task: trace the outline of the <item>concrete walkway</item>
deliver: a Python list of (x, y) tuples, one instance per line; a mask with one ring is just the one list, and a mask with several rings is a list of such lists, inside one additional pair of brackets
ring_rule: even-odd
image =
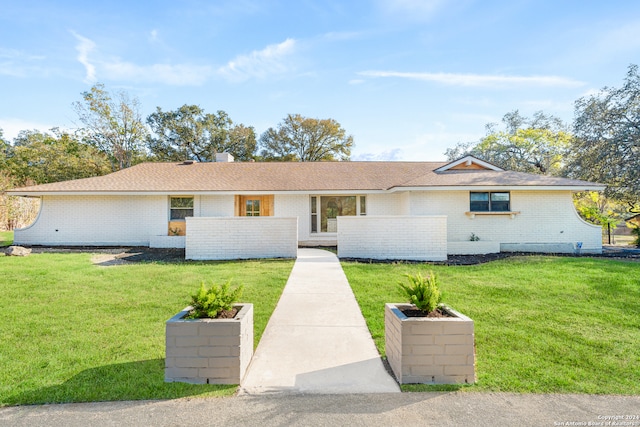
[(270, 392), (331, 394), (352, 393), (380, 393), (399, 392), (399, 387), (393, 378), (386, 372), (348, 282), (337, 257), (329, 251), (314, 249), (299, 249), (298, 256), (279, 302), (269, 321), (241, 387), (240, 394), (251, 395)]

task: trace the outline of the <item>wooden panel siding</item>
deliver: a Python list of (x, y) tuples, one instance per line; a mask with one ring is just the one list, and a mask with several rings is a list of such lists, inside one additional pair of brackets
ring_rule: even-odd
[(244, 196), (236, 195), (235, 198), (235, 209), (234, 207), (235, 216), (247, 216), (246, 205), (248, 200), (259, 200), (260, 204), (260, 216), (273, 216), (274, 208), (274, 195), (250, 196), (252, 195)]
[(186, 234), (186, 222), (184, 221), (169, 221), (168, 228), (168, 235), (171, 236), (185, 236)]

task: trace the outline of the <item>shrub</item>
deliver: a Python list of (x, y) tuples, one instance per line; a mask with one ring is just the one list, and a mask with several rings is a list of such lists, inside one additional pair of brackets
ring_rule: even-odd
[(233, 309), (233, 304), (238, 301), (242, 294), (243, 286), (241, 285), (231, 292), (230, 287), (231, 280), (220, 286), (212, 284), (211, 288), (206, 289), (205, 284), (201, 282), (201, 287), (197, 293), (193, 295), (191, 303), (192, 309), (187, 317), (188, 319), (205, 318), (215, 318), (225, 311), (229, 311)]
[(398, 284), (408, 298), (410, 303), (414, 304), (419, 310), (429, 313), (436, 309), (442, 298), (437, 278), (433, 272), (429, 272), (429, 274), (425, 277), (418, 273), (416, 275), (404, 274), (410, 284), (406, 284), (399, 282)]
[(640, 248), (640, 227), (636, 227), (631, 230), (632, 234), (636, 236), (636, 237), (632, 244), (639, 248)]

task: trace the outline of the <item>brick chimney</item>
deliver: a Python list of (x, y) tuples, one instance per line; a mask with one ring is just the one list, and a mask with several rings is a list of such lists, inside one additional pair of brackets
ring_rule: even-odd
[(234, 162), (234, 157), (229, 153), (225, 153), (227, 152), (223, 153), (216, 153), (216, 162)]

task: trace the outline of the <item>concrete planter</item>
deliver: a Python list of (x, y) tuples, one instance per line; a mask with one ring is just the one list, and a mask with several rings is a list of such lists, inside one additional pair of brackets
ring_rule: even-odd
[(165, 382), (175, 382), (221, 384), (240, 384), (245, 374), (253, 354), (253, 304), (234, 304), (240, 309), (234, 319), (183, 319), (192, 307), (188, 307), (166, 322), (166, 341)]
[(475, 369), (474, 328), (473, 320), (446, 306), (441, 307), (454, 317), (436, 318), (408, 318), (398, 308), (411, 307), (411, 304), (400, 304), (388, 303), (385, 307), (385, 345), (387, 359), (397, 379), (400, 384), (414, 383), (437, 384), (460, 384), (476, 382)]

